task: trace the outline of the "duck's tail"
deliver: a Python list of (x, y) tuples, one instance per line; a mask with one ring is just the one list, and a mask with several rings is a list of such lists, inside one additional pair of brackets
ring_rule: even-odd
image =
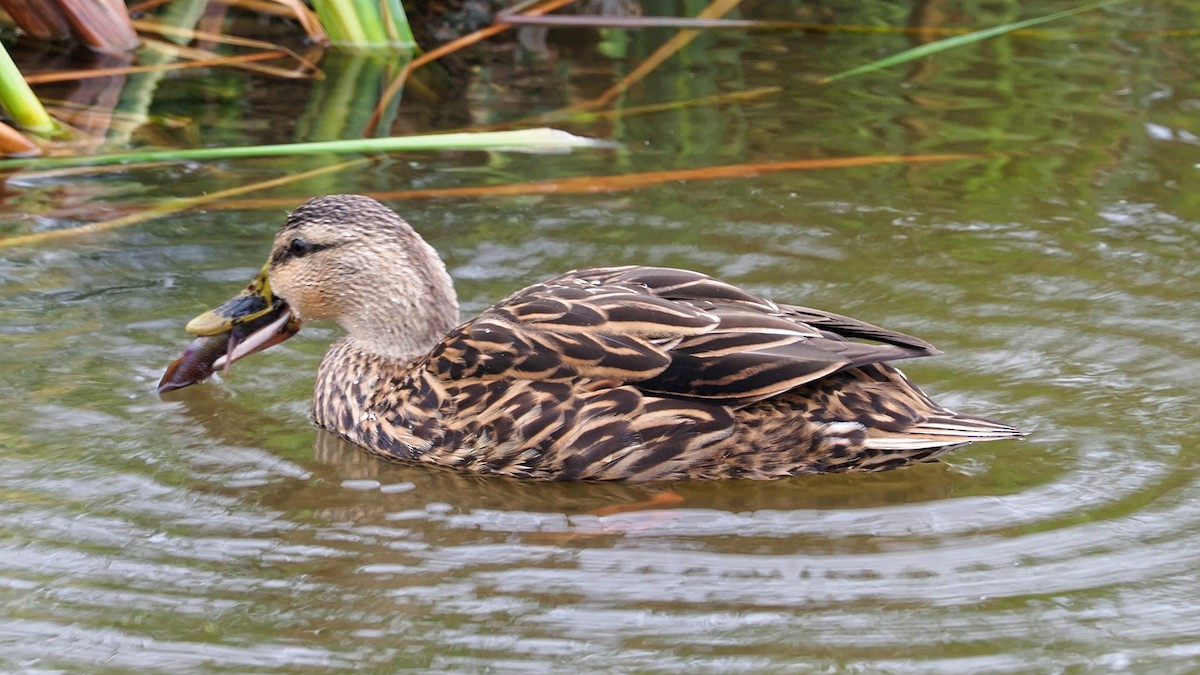
[(886, 451), (899, 451), (956, 446), (970, 442), (1020, 438), (1025, 435), (1017, 428), (978, 417), (958, 414), (947, 410), (940, 415), (930, 417), (924, 421), (907, 427), (901, 431), (892, 431), (869, 435), (866, 441), (866, 447)]
[(963, 415), (943, 410), (941, 414), (898, 431), (869, 430), (864, 446), (870, 450), (853, 471), (875, 472), (915, 463), (935, 461), (943, 455), (972, 442), (1019, 438), (1024, 434), (1016, 428), (977, 417)]

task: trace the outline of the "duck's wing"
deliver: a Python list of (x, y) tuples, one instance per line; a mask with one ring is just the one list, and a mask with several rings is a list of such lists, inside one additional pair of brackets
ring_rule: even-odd
[[(896, 359), (932, 355), (940, 352), (922, 340), (839, 315), (806, 308), (777, 304), (697, 272), (651, 266), (580, 269), (529, 287), (509, 297), (450, 335), (431, 355), (443, 375), (452, 379), (509, 377), (551, 380), (576, 377), (622, 381), (653, 395), (740, 405), (770, 397), (845, 368)], [(871, 340), (875, 343), (851, 342), (851, 338)]]

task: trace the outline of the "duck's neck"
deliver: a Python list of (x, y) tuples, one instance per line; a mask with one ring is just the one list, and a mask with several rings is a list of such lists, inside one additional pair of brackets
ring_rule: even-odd
[(316, 378), (313, 403), (314, 418), (318, 425), (331, 430), (358, 445), (396, 457), (410, 457), (414, 451), (399, 438), (401, 430), (393, 429), (390, 436), (377, 434), (375, 417), (369, 413), (374, 399), (391, 391), (397, 379), (407, 374), (415, 361), (424, 356), (458, 324), (458, 306), (452, 282), (437, 254), (422, 241), (418, 246), (395, 258), (401, 262), (361, 287), (347, 286), (345, 298), (358, 301), (337, 319), (348, 334), (333, 344), (323, 359)]
[(351, 290), (349, 297), (358, 298), (358, 305), (338, 320), (348, 332), (347, 340), (353, 348), (363, 353), (403, 362), (411, 361), (425, 354), (459, 323), (458, 303), (452, 281), (437, 253), (423, 241), (418, 240), (410, 245), (399, 263), (385, 273), (374, 277), (369, 288)]

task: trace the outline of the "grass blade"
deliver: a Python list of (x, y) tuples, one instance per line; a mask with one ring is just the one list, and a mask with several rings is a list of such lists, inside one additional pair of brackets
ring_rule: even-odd
[(128, 162), (189, 161), (271, 156), (445, 150), (501, 150), (531, 152), (558, 152), (587, 147), (612, 147), (609, 142), (574, 135), (564, 131), (548, 128), (522, 129), (524, 130), (475, 133), (470, 132), (379, 138), (373, 138), (242, 147), (152, 150), (92, 156), (63, 157), (27, 160), (0, 160), (0, 169), (19, 168), (43, 169), (70, 166), (88, 166)]
[(974, 43), (1031, 26), (1056, 20), (1121, 2), (1126, 0), (1102, 0), (1097, 2), (1039, 17), (1005, 24), (948, 38), (909, 49), (885, 58), (831, 75), (820, 80), (820, 84), (826, 84), (837, 80), (878, 70), (907, 62), (940, 52)]

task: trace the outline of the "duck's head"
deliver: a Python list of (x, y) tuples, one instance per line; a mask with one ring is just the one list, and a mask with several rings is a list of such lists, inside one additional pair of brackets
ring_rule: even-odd
[(399, 215), (373, 199), (357, 195), (334, 195), (313, 198), (291, 213), (276, 234), (270, 256), (259, 274), (241, 294), (192, 320), (186, 330), (201, 337), (168, 370), (159, 385), (160, 392), (179, 388), (205, 379), (214, 368), (226, 368), (235, 361), (287, 339), (307, 321), (334, 320), (346, 330), (349, 339), (365, 352), (402, 360), (414, 358), (428, 350), (458, 322), (458, 309), (453, 285), (438, 254)]

